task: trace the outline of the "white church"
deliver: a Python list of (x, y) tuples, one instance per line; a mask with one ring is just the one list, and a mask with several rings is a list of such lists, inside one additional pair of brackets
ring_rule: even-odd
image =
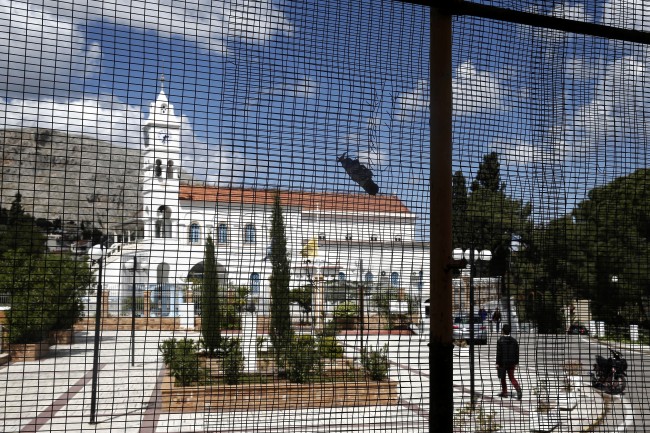
[[(279, 191), (185, 184), (180, 177), (181, 121), (162, 88), (143, 123), (144, 141), (140, 173), (141, 203), (139, 212), (110, 234), (113, 240), (120, 240), (106, 249), (103, 261), (103, 288), (108, 292), (109, 312), (116, 315), (121, 312), (135, 285), (139, 293), (149, 289), (159, 316), (177, 317), (191, 280), (202, 275), (205, 240), (209, 234), (214, 240), (218, 267), (222, 284), (248, 287), (262, 314), (268, 311), (271, 264), (267, 257), (273, 200)], [(375, 290), (392, 290), (420, 300), (429, 296), (429, 244), (415, 239), (416, 217), (395, 195), (371, 195), (367, 194), (279, 190), (283, 212), (293, 287), (299, 287), (315, 280), (359, 282)]]

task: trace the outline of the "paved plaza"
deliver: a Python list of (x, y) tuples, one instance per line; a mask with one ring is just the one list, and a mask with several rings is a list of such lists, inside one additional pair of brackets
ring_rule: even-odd
[[(390, 377), (399, 381), (400, 403), (394, 406), (383, 406), (289, 410), (171, 414), (163, 413), (160, 406), (160, 386), (163, 370), (158, 348), (160, 342), (172, 336), (198, 338), (198, 333), (136, 332), (134, 366), (130, 357), (130, 331), (115, 332), (105, 331), (102, 335), (96, 424), (89, 424), (91, 396), (93, 341), (91, 334), (78, 333), (75, 345), (53, 347), (49, 356), (39, 362), (13, 363), (0, 367), (0, 397), (3, 402), (1, 432), (83, 432), (87, 431), (110, 432), (190, 432), (302, 431), (306, 432), (373, 431), (428, 432), (429, 396), (428, 346), (417, 336), (393, 335), (370, 335), (364, 342), (367, 346), (380, 347), (388, 343), (391, 362)], [(477, 401), (485, 411), (494, 413), (504, 432), (529, 431), (538, 419), (531, 381), (532, 373), (523, 368), (520, 372), (524, 393), (523, 401), (496, 398), (499, 388), (490, 360), (477, 361), (476, 382)], [(603, 399), (585, 385), (581, 387), (577, 410), (554, 412), (560, 425), (579, 432), (604, 414)], [(454, 404), (459, 409), (469, 402), (468, 348), (455, 348)], [(356, 336), (341, 337), (350, 355), (354, 354), (360, 343)]]

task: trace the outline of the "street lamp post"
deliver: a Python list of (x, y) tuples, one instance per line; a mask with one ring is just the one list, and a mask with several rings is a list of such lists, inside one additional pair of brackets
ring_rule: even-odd
[(480, 253), (473, 248), (468, 249), (464, 251), (459, 248), (455, 248), (452, 253), (453, 260), (467, 260), (470, 271), (469, 282), (469, 322), (470, 342), (469, 346), (470, 364), (470, 400), (472, 409), (474, 409), (476, 404), (475, 387), (475, 353), (474, 348), (475, 340), (474, 319), (475, 297), (474, 277), (476, 260), (489, 261), (493, 254), (488, 250), (482, 250)]
[(103, 259), (104, 253), (103, 242), (98, 246), (94, 246), (91, 250), (91, 259), (99, 265), (98, 276), (98, 283), (96, 293), (95, 331), (94, 334), (93, 359), (91, 390), (90, 424), (96, 424), (97, 393), (98, 383), (99, 354), (102, 302), (102, 279)]
[(133, 268), (132, 291), (132, 298), (131, 300), (132, 306), (131, 329), (130, 352), (131, 366), (135, 366), (135, 338), (136, 316), (136, 283), (137, 261), (137, 255), (134, 255), (133, 260)]
[(364, 349), (364, 324), (365, 313), (364, 298), (363, 275), (363, 261), (361, 258), (359, 261), (359, 273), (360, 277), (359, 282), (359, 299), (360, 319), (359, 323), (360, 327), (359, 329), (360, 343), (360, 350), (363, 355)]

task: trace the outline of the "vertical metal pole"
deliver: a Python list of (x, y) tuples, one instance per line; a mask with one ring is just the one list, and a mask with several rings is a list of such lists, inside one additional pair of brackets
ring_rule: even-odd
[(98, 376), (99, 354), (101, 319), (102, 303), (102, 279), (103, 257), (103, 244), (101, 244), (101, 256), (98, 262), (99, 266), (97, 291), (95, 325), (93, 356), (93, 364), (91, 390), (90, 424), (96, 424), (96, 419)]
[(137, 257), (138, 256), (134, 255), (133, 270), (132, 293), (132, 307), (131, 330), (131, 338), (130, 351), (131, 365), (134, 366), (135, 364), (135, 355), (134, 357), (135, 349), (135, 331), (136, 309), (136, 281), (137, 261)]
[(469, 311), (469, 331), (470, 335), (469, 356), (470, 382), (470, 402), (472, 410), (474, 410), (476, 402), (475, 389), (475, 352), (474, 350), (475, 346), (474, 317), (475, 295), (474, 279), (475, 267), (475, 249), (474, 245), (471, 245), (470, 250), (470, 256), (469, 261), (470, 265), (469, 288)]
[(451, 16), (432, 6), (430, 18), (430, 127), (431, 205), (430, 226), (431, 239), (430, 248), (431, 266), (430, 301), (430, 328), (431, 332), (429, 345), (430, 397), (429, 431), (444, 433), (453, 433), (453, 351), (452, 328), (452, 296), (451, 277), (447, 268), (451, 258), (451, 217), (452, 147), (452, 70), (451, 61), (452, 35)]
[(364, 299), (363, 274), (363, 262), (361, 258), (359, 261), (360, 276), (359, 293), (360, 320), (360, 328), (359, 332), (360, 338), (360, 350), (362, 354), (364, 350), (364, 318), (365, 314)]
[[(501, 278), (501, 284), (502, 296), (506, 297), (507, 322), (510, 327), (512, 327), (512, 310), (510, 297), (509, 288), (506, 280), (509, 270), (509, 264), (508, 268), (504, 270), (503, 274)], [(508, 257), (508, 262), (510, 259)]]

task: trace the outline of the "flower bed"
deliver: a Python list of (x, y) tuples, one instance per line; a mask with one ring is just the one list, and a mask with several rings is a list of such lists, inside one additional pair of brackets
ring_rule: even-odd
[(208, 358), (200, 343), (188, 338), (164, 340), (159, 347), (164, 362), (167, 367), (161, 391), (164, 410), (168, 412), (183, 412), (294, 409), (350, 406), (393, 405), (398, 401), (397, 382), (388, 379), (389, 364), (386, 346), (379, 350), (362, 351), (359, 364), (342, 356), (342, 351), (335, 338), (319, 338), (317, 347), (312, 336), (299, 336), (293, 338), (291, 349), (284, 360), (284, 368), (277, 368), (276, 360), (268, 358), (268, 352), (259, 349), (263, 346), (263, 340), (258, 341), (258, 368), (256, 372), (244, 371), (244, 359), (238, 339), (234, 338), (221, 341), (217, 358)]
[(236, 385), (215, 384), (179, 387), (174, 385), (174, 380), (167, 371), (164, 377), (162, 391), (163, 410), (167, 412), (206, 412), (214, 410), (227, 411), (255, 410), (295, 409), (355, 406), (386, 405), (396, 405), (398, 401), (397, 382), (392, 380), (375, 381), (369, 380), (346, 380), (298, 384), (275, 378), (266, 383), (244, 383)]

